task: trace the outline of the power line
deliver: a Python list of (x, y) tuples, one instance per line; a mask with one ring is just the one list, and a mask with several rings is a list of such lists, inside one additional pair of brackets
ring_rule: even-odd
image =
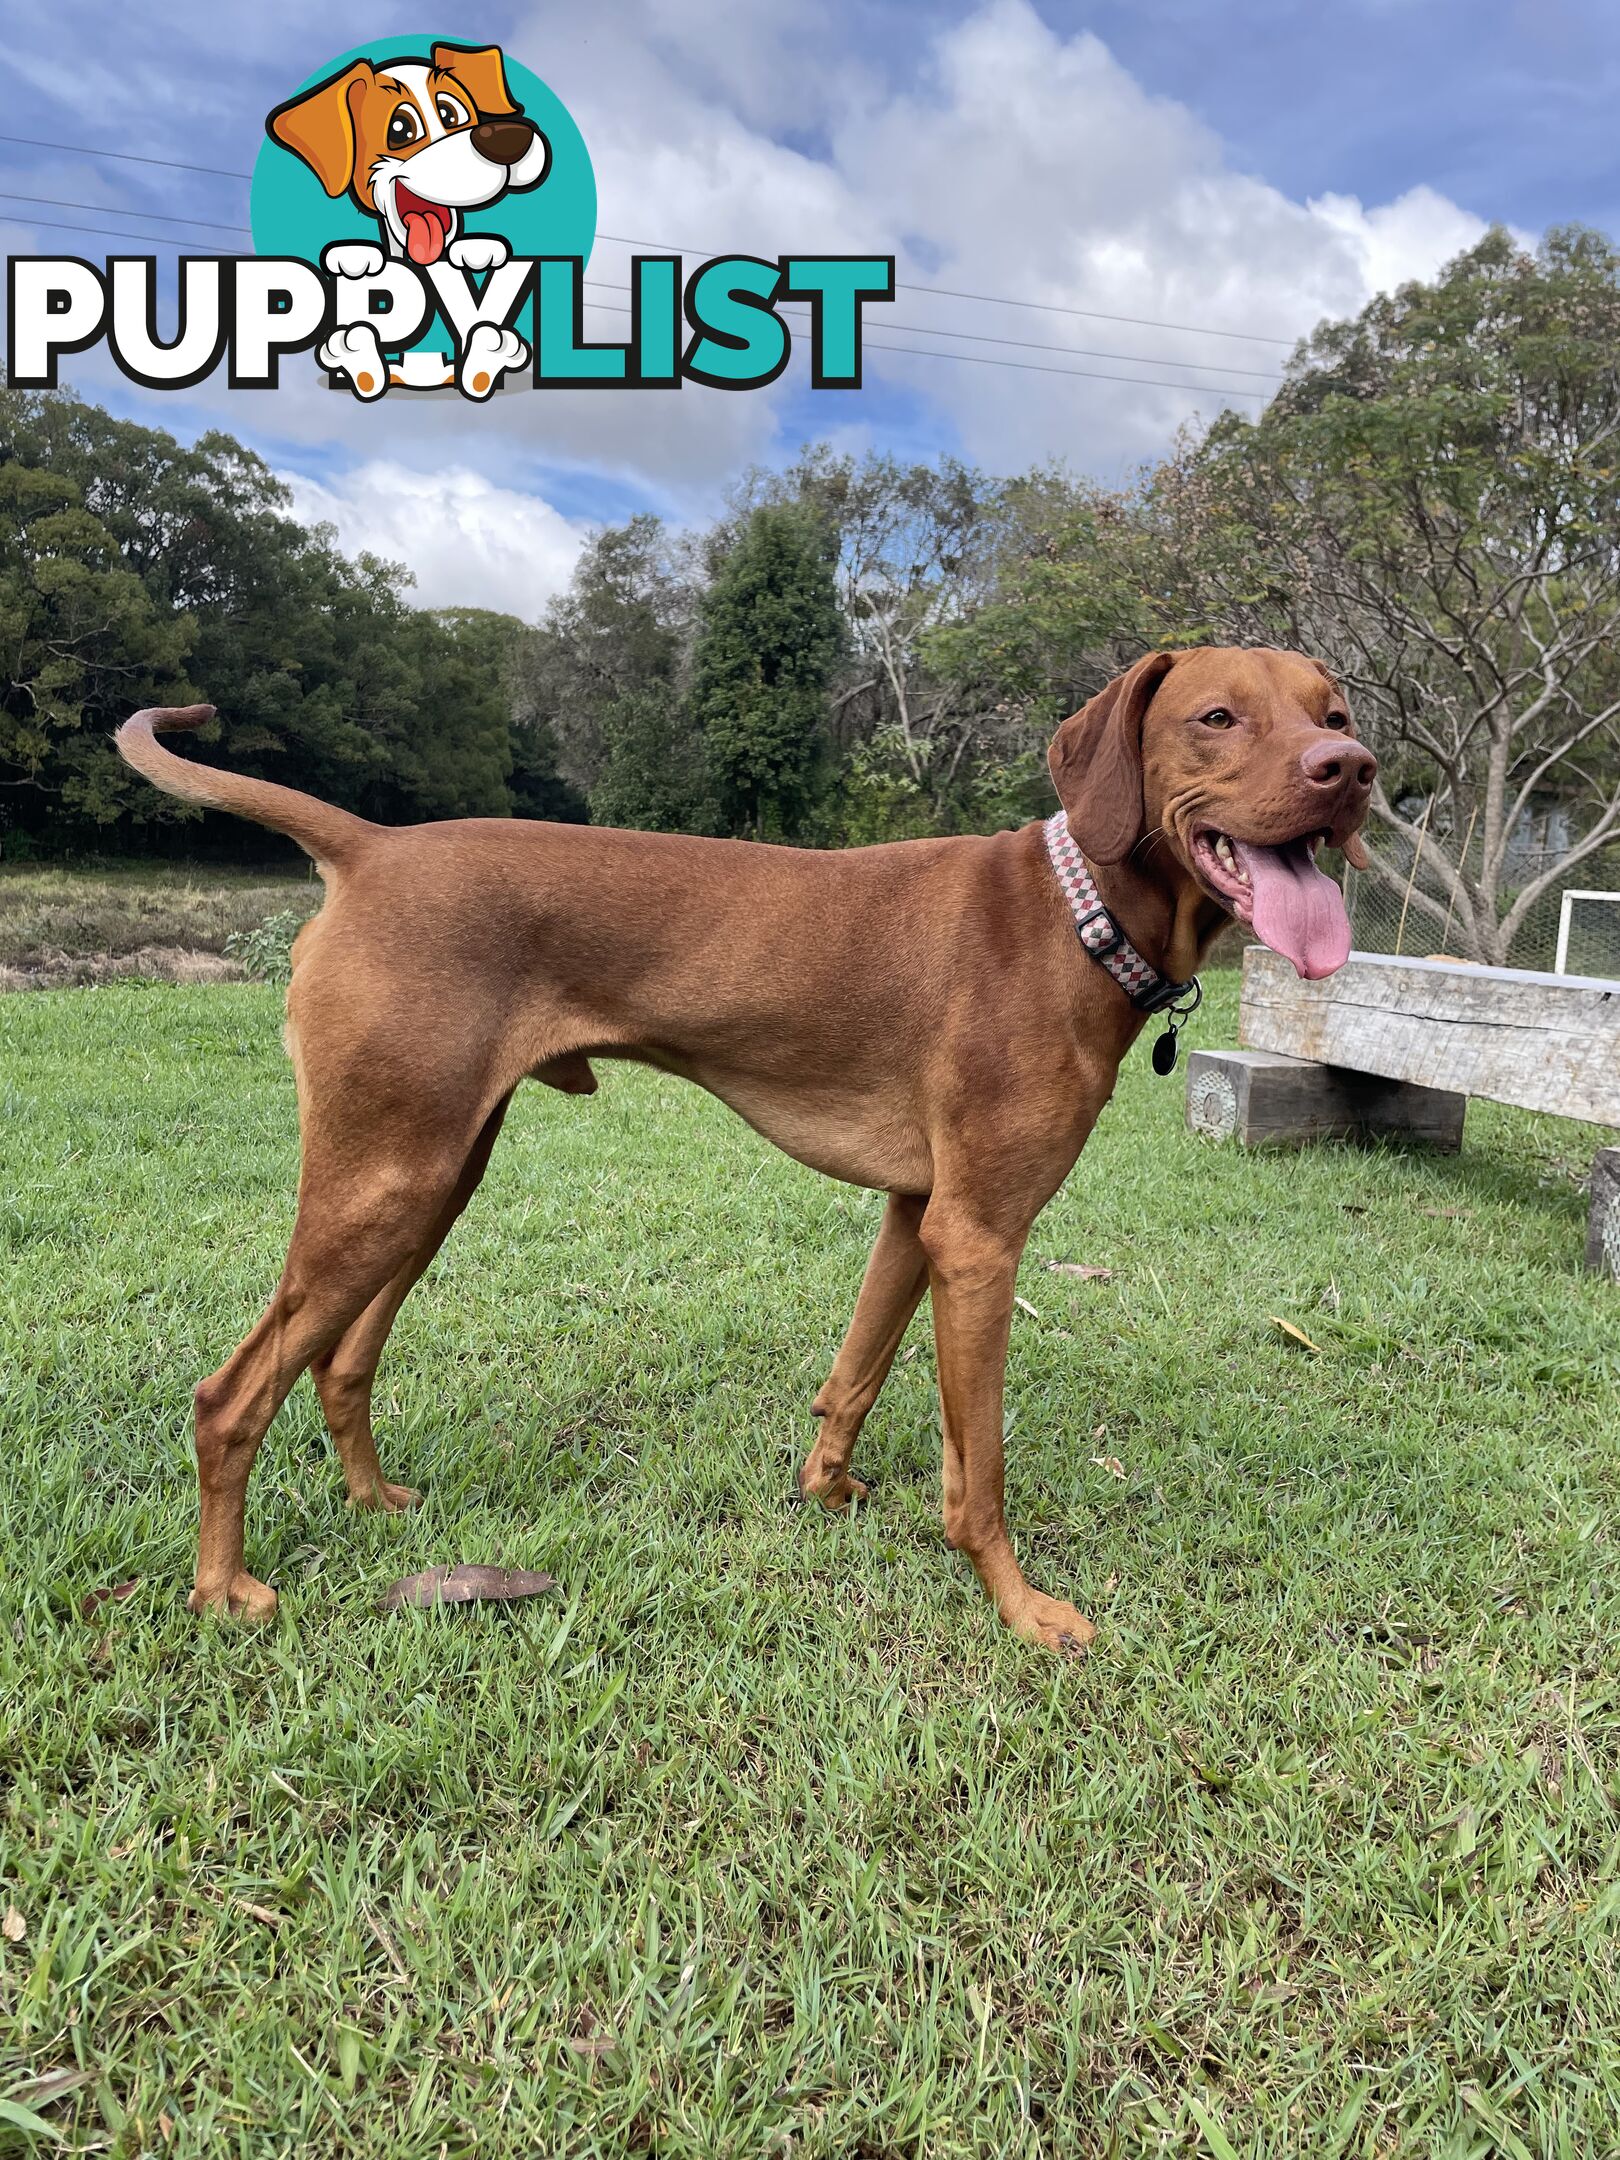
[[(1249, 389), (1171, 381), (1085, 369), (1055, 367), (1048, 364), (1015, 361), (995, 357), (876, 342), (869, 335), (863, 338), (863, 349), (901, 353), (944, 360), (1163, 389), (1222, 397), (1246, 397), (1265, 402), (1265, 393)], [(186, 243), (170, 236), (132, 233), (105, 227), (0, 215), (0, 225), (92, 233), (181, 249)], [(629, 316), (634, 311), (596, 300), (584, 304), (603, 312)], [(1190, 364), (1170, 361), (1149, 363), (1169, 367)], [(787, 325), (790, 335), (804, 336)], [(605, 289), (618, 291), (626, 288), (608, 285)]]
[(216, 168), (138, 154), (95, 149), (88, 146), (67, 144), (0, 133), (0, 141), (97, 158), (109, 158), (233, 179), (251, 179), (251, 175), (228, 169)]
[[(977, 293), (897, 280), (896, 290), (1046, 312), (1204, 336), (1281, 345), (1292, 348), (1298, 339), (1218, 329), (1212, 326), (1175, 323), (1056, 304)], [(673, 254), (713, 254), (720, 251), (682, 248), (672, 243), (630, 238), (599, 231), (597, 237), (611, 242)]]
[[(1012, 307), (1203, 336), (1292, 347), (1297, 338), (1222, 329), (1213, 326), (1177, 323), (999, 295), (991, 295), (898, 280), (895, 289), (992, 305)], [(0, 141), (96, 158), (118, 160), (249, 181), (252, 174), (130, 153), (41, 140), (0, 133)], [(713, 255), (721, 251), (683, 247), (671, 243), (598, 232), (596, 237), (616, 244), (653, 249), (661, 253)], [(1190, 363), (1169, 362), (1165, 365), (1182, 365)]]
[[(1265, 401), (1266, 393), (1252, 390), (1184, 383), (1167, 383), (1143, 377), (1055, 367), (1044, 364), (1005, 360), (992, 356), (937, 351), (901, 345), (875, 343), (870, 336), (863, 336), (862, 349), (904, 353), (950, 361), (1161, 388), (1226, 397), (1246, 397)], [(588, 301), (586, 305), (599, 311), (629, 317), (633, 310), (598, 301)], [(789, 326), (790, 335), (801, 336), (806, 334), (793, 332)]]
[[(876, 327), (881, 331), (924, 336), (959, 343), (980, 343), (1067, 356), (1120, 361), (1127, 364), (1230, 374), (1260, 380), (1281, 381), (1281, 371), (1252, 369), (1231, 364), (1209, 363), (1100, 349), (1078, 348), (1030, 340), (1006, 338), (986, 333), (968, 333), (886, 319)], [(94, 210), (139, 218), (144, 221), (197, 226), (225, 232), (251, 233), (251, 226), (167, 215), (129, 207), (0, 191), (0, 201), (27, 203), (49, 207)], [(628, 293), (631, 287), (604, 280), (585, 279), (583, 284), (592, 289)], [(92, 230), (87, 227), (59, 226), (53, 229)], [(784, 315), (804, 313), (783, 306)]]
[(191, 243), (169, 235), (156, 235), (97, 225), (24, 217), (0, 215), (0, 224), (43, 230), (60, 230), (137, 241), (149, 246), (160, 245), (182, 248)]
[[(949, 339), (953, 342), (987, 343), (1011, 348), (1164, 367), (1191, 369), (1202, 372), (1221, 372), (1280, 383), (1282, 371), (1253, 369), (1219, 363), (1200, 363), (1195, 361), (1050, 344), (1038, 341), (1012, 339), (981, 333), (967, 333), (885, 319), (869, 326), (884, 335), (891, 331)], [(584, 279), (584, 285), (593, 289), (628, 293), (631, 288), (602, 280)], [(937, 357), (960, 357), (941, 353)], [(790, 313), (784, 303), (782, 313)]]
[(182, 217), (125, 206), (0, 191), (0, 200), (62, 208), (89, 210), (136, 217), (146, 221), (195, 226), (236, 233), (252, 233), (249, 225)]

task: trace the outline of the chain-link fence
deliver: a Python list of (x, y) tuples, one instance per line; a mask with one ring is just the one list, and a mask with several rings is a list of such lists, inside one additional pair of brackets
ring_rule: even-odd
[[(1345, 890), (1355, 949), (1378, 953), (1470, 957), (1467, 942), (1437, 883), (1422, 870), (1411, 879), (1412, 844), (1400, 835), (1368, 834), (1392, 877), (1346, 870)], [(1586, 858), (1550, 885), (1531, 906), (1512, 940), (1507, 962), (1514, 967), (1550, 971), (1554, 964), (1563, 891), (1620, 892), (1620, 851), (1619, 847)], [(1567, 972), (1620, 980), (1620, 905), (1576, 902), (1571, 908)], [(1512, 859), (1515, 886), (1531, 881), (1559, 859), (1554, 853), (1526, 849)], [(1429, 896), (1440, 909), (1439, 921), (1419, 899)], [(1514, 897), (1510, 890), (1503, 895), (1504, 907)]]

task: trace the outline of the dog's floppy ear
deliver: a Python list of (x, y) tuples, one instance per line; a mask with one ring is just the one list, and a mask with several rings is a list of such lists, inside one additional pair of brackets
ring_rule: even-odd
[(501, 50), (498, 46), (471, 49), (442, 44), (431, 47), (431, 59), (434, 69), (454, 76), (471, 97), (479, 116), (516, 114), (520, 109), (511, 98), (506, 81)]
[(329, 198), (343, 195), (354, 182), (356, 165), (356, 140), (354, 110), (357, 95), (374, 80), (374, 71), (369, 61), (358, 61), (342, 72), (274, 109), (266, 119), (266, 130), (272, 139), (293, 152), (316, 174)]
[(1156, 651), (1145, 656), (1061, 725), (1049, 749), (1048, 764), (1074, 840), (1087, 858), (1106, 865), (1123, 861), (1141, 837), (1144, 821), (1142, 721), (1153, 694), (1173, 663), (1173, 653)]

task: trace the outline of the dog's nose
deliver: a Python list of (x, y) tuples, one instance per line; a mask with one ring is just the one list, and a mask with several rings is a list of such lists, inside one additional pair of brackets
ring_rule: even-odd
[(481, 121), (471, 131), (474, 148), (489, 161), (509, 167), (519, 162), (529, 149), (535, 132), (531, 123), (519, 118), (491, 121)]
[(1327, 789), (1352, 788), (1362, 793), (1369, 793), (1378, 768), (1376, 759), (1364, 746), (1341, 736), (1312, 743), (1302, 754), (1300, 763), (1303, 776), (1310, 784)]

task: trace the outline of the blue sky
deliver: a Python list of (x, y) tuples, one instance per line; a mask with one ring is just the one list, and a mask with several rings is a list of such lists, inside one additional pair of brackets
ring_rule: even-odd
[[(1117, 479), (1231, 396), (1261, 393), (1288, 340), (1402, 277), (1426, 274), (1496, 220), (1530, 235), (1565, 219), (1620, 227), (1613, 116), (1620, 93), (1620, 13), (1598, 0), (1344, 0), (1332, 9), (1266, 0), (926, 0), (781, 0), (607, 0), (590, 11), (495, 3), (448, 29), (425, 14), (293, 0), (273, 14), (174, 0), (139, 11), (66, 0), (9, 26), (18, 89), (3, 131), (242, 172), (256, 156), (265, 112), (336, 51), (377, 36), (414, 48), (423, 30), (500, 43), (549, 82), (582, 126), (597, 170), (601, 229), (706, 249), (895, 251), (904, 281), (1093, 311), (1085, 316), (901, 292), (889, 340), (1025, 363), (1023, 369), (873, 354), (859, 395), (810, 392), (800, 363), (769, 393), (510, 394), (481, 409), (393, 395), (365, 410), (300, 365), (277, 393), (137, 391), (90, 353), (68, 379), (120, 410), (186, 434), (221, 425), (256, 446), (287, 479), (303, 514), (331, 518), (345, 546), (374, 546), (410, 562), (425, 602), (478, 601), (538, 614), (593, 523), (648, 506), (679, 520), (705, 516), (746, 464), (782, 460), (813, 438), (925, 457), (946, 449), (1002, 471), (1053, 458)], [(180, 231), (135, 216), (243, 221), (247, 188), (233, 179), (0, 143), (0, 190), (99, 207), (0, 203), (7, 216)], [(8, 249), (95, 254), (118, 243), (39, 225), (0, 227)], [(628, 251), (600, 241), (592, 274), (622, 279)], [(1199, 328), (1174, 332), (1102, 319), (1120, 314)], [(196, 245), (236, 244), (199, 226)]]

